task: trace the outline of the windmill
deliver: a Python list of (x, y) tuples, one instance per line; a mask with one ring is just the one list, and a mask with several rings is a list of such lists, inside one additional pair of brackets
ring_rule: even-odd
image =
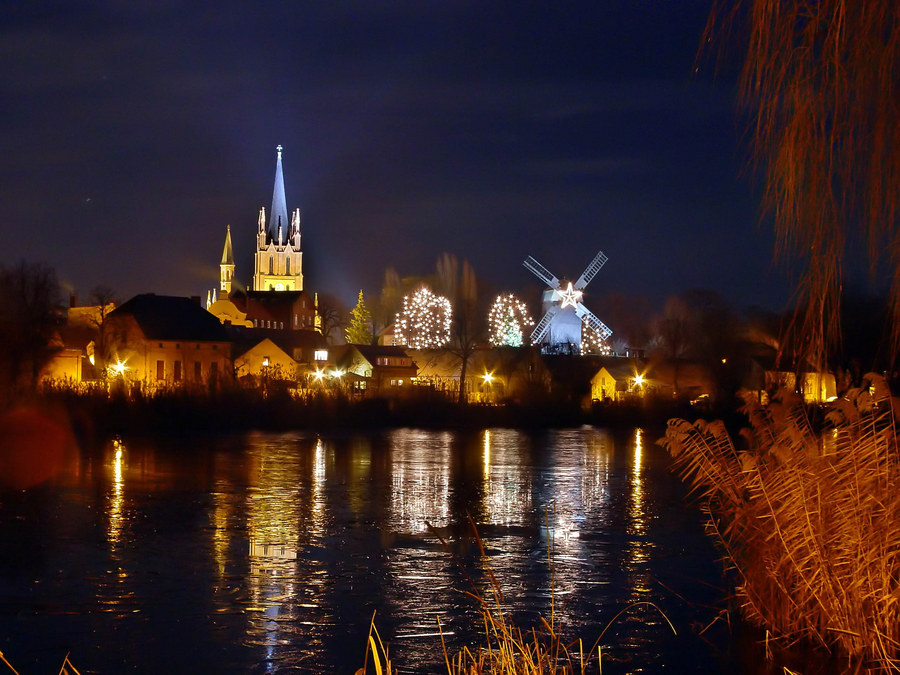
[(559, 279), (530, 255), (522, 264), (550, 288), (543, 293), (544, 316), (538, 323), (531, 335), (532, 344), (543, 343), (548, 346), (555, 347), (572, 345), (580, 351), (582, 324), (586, 324), (599, 335), (601, 340), (606, 340), (613, 332), (581, 303), (583, 290), (599, 271), (609, 258), (600, 250), (575, 283), (568, 281), (564, 287)]

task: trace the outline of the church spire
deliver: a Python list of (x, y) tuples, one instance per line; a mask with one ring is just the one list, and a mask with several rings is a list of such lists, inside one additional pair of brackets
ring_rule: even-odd
[[(219, 288), (222, 292), (223, 296), (227, 297), (231, 292), (235, 266), (234, 262), (231, 238), (230, 233), (230, 225), (226, 225), (226, 235), (220, 267), (220, 284)], [(213, 302), (215, 302), (215, 291), (213, 291)]]
[(230, 231), (230, 225), (226, 225), (226, 235), (221, 262), (220, 264), (227, 265), (234, 265), (233, 252)]
[(288, 221), (282, 164), (282, 145), (277, 145), (277, 157), (275, 183), (273, 193), (272, 205), (268, 230), (274, 238), (281, 227), (287, 228), (289, 221)]

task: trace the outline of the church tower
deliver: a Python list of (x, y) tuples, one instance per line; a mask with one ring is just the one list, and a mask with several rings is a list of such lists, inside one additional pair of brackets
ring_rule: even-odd
[[(266, 223), (265, 209), (261, 207), (258, 219), (257, 248), (255, 255), (255, 269), (252, 287), (253, 291), (299, 291), (303, 290), (302, 257), (300, 246), (300, 212), (299, 208), (294, 211), (289, 222), (286, 203), (282, 163), (282, 148), (280, 144), (277, 148), (277, 158), (274, 190), (268, 225)], [(226, 240), (226, 247), (230, 248), (230, 235)], [(223, 265), (225, 256), (223, 252)]]
[(235, 266), (234, 262), (230, 230), (230, 225), (228, 225), (226, 231), (226, 235), (220, 267), (220, 285), (219, 290), (224, 299), (231, 293)]

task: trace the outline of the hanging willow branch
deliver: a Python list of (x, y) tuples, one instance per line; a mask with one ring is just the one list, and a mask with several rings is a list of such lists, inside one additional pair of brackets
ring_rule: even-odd
[(900, 344), (900, 243), (897, 226), (900, 189), (900, 4), (895, 0), (719, 0), (707, 26), (705, 43), (717, 43), (734, 29), (744, 35), (746, 48), (740, 80), (740, 101), (751, 117), (750, 142), (753, 164), (765, 178), (764, 206), (775, 219), (778, 256), (801, 262), (797, 291), (798, 313), (791, 331), (794, 346), (816, 365), (822, 365), (829, 350), (838, 345), (841, 272), (848, 236), (858, 228), (865, 236), (872, 271), (886, 258), (893, 275), (891, 290), (893, 355)]

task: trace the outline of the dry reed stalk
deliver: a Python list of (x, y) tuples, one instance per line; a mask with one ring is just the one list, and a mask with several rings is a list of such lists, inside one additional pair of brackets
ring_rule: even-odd
[(765, 408), (748, 397), (745, 408), (752, 425), (743, 435), (748, 449), (737, 451), (722, 423), (670, 421), (664, 442), (673, 457), (675, 467), (710, 510), (709, 532), (717, 538), (738, 575), (737, 592), (745, 616), (783, 639), (813, 641), (853, 657), (873, 661), (886, 670), (900, 671), (897, 659), (900, 651), (900, 475), (892, 402), (884, 382), (872, 375), (873, 390), (853, 390), (827, 414), (832, 427), (821, 436), (814, 433), (800, 399), (788, 394)]

